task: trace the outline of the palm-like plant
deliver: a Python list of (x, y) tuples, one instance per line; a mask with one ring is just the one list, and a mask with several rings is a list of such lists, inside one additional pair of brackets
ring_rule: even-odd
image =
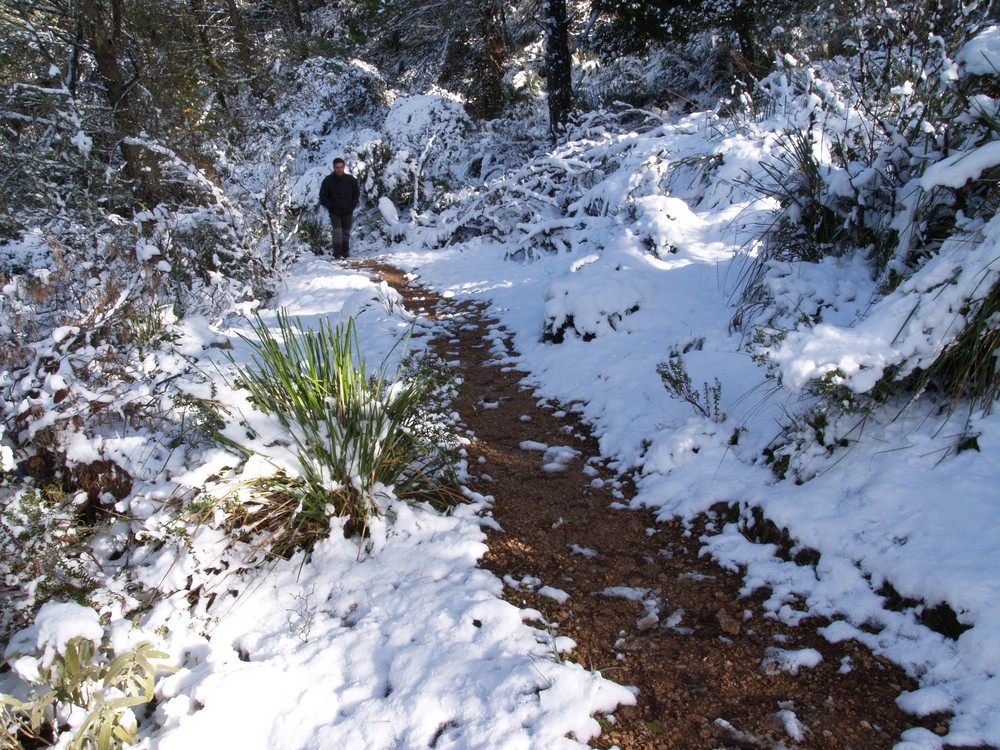
[(299, 547), (310, 547), (329, 530), (331, 516), (347, 517), (347, 530), (363, 530), (369, 518), (380, 513), (379, 497), (394, 497), (408, 501), (427, 501), (442, 509), (462, 496), (449, 482), (451, 475), (450, 439), (440, 431), (424, 429), (423, 421), (438, 384), (422, 370), (403, 381), (398, 369), (390, 376), (386, 360), (372, 372), (360, 354), (354, 319), (335, 325), (326, 320), (314, 329), (305, 329), (285, 312), (277, 313), (278, 338), (258, 316), (253, 325), (254, 337), (244, 337), (253, 349), (251, 366), (241, 377), (240, 384), (247, 389), (258, 408), (275, 416), (290, 434), (300, 469), (299, 477), (280, 472), (264, 481), (265, 493), (244, 504), (250, 528), (268, 529), (276, 554), (286, 554)]

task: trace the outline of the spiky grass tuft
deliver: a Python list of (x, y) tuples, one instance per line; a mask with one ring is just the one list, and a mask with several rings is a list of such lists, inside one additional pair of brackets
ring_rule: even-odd
[(385, 361), (378, 369), (370, 370), (361, 355), (354, 319), (335, 326), (326, 320), (315, 329), (307, 329), (281, 311), (277, 317), (278, 336), (258, 317), (253, 324), (253, 337), (244, 337), (253, 348), (252, 365), (240, 380), (259, 409), (275, 416), (289, 433), (299, 466), (298, 476), (280, 473), (260, 482), (260, 492), (243, 505), (246, 525), (262, 532), (270, 541), (272, 553), (286, 556), (298, 548), (310, 548), (329, 532), (332, 517), (346, 517), (345, 530), (363, 532), (369, 520), (382, 512), (381, 502), (390, 496), (409, 502), (427, 501), (441, 510), (457, 502), (462, 496), (449, 480), (453, 476), (449, 440), (438, 430), (427, 430), (423, 418), (438, 387), (439, 376), (426, 369), (409, 368), (407, 380), (401, 379), (399, 370), (391, 374)]

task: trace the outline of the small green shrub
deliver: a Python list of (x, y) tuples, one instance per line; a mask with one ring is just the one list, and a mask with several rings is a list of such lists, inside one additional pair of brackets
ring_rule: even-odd
[(167, 656), (147, 640), (118, 654), (104, 635), (96, 612), (80, 605), (51, 602), (39, 614), (39, 623), (44, 616), (81, 625), (79, 634), (60, 642), (57, 637), (46, 641), (45, 633), (57, 632), (60, 628), (41, 628), (37, 625), (18, 633), (7, 652), (8, 664), (27, 686), (26, 695), (20, 698), (0, 693), (0, 745), (4, 750), (56, 743), (71, 750), (113, 750), (131, 745), (137, 737), (137, 718), (131, 709), (153, 701), (156, 675)]
[(694, 388), (690, 375), (687, 371), (682, 355), (674, 355), (666, 362), (661, 363), (656, 367), (666, 389), (675, 397), (690, 404), (698, 414), (715, 422), (723, 422), (726, 418), (726, 414), (720, 410), (721, 394), (721, 383), (717, 377), (711, 385), (706, 381), (700, 391)]
[(68, 599), (84, 603), (92, 592), (100, 586), (101, 570), (87, 543), (93, 530), (84, 523), (82, 517), (84, 507), (77, 495), (67, 495), (58, 484), (19, 492), (0, 503), (0, 552), (5, 564), (5, 572), (16, 585), (6, 585), (0, 591), (0, 640), (5, 640), (10, 633), (29, 624), (31, 614), (41, 604), (51, 599)]
[(328, 533), (331, 517), (347, 517), (347, 530), (364, 530), (369, 519), (381, 512), (378, 499), (393, 496), (406, 501), (426, 501), (443, 510), (461, 497), (448, 480), (452, 473), (448, 442), (439, 429), (428, 430), (423, 416), (439, 387), (440, 373), (427, 368), (411, 368), (406, 381), (390, 375), (386, 364), (371, 372), (361, 357), (353, 318), (336, 326), (325, 320), (317, 329), (305, 329), (283, 312), (278, 314), (279, 340), (258, 317), (253, 325), (254, 337), (245, 337), (253, 348), (252, 365), (240, 381), (258, 408), (276, 417), (288, 432), (301, 470), (297, 477), (282, 472), (259, 483), (264, 492), (243, 503), (250, 527), (268, 534), (275, 554), (286, 555), (300, 547), (309, 548)]
[(304, 211), (299, 218), (297, 226), (297, 233), (300, 240), (315, 254), (322, 254), (329, 246), (331, 238), (328, 229), (319, 218), (317, 214), (311, 211)]
[(141, 352), (155, 349), (161, 345), (172, 343), (178, 340), (179, 334), (174, 326), (176, 316), (170, 306), (154, 304), (144, 307), (138, 305), (124, 318), (120, 337), (123, 344), (132, 344)]
[(851, 400), (837, 401), (829, 394), (826, 400), (821, 400), (812, 408), (801, 414), (791, 416), (789, 422), (783, 426), (781, 434), (768, 446), (762, 450), (764, 462), (778, 479), (792, 479), (799, 485), (815, 477), (814, 459), (830, 459), (836, 452), (850, 448), (857, 440), (864, 428), (869, 412)]

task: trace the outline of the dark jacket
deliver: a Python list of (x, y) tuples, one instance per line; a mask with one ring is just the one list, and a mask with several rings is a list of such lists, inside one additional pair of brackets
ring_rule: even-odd
[(327, 209), (329, 213), (337, 215), (351, 215), (360, 201), (360, 191), (358, 181), (351, 174), (338, 175), (334, 173), (325, 177), (321, 185), (319, 196), (320, 205)]

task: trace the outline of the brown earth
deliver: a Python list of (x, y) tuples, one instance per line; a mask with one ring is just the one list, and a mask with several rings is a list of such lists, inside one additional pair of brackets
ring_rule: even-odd
[[(544, 404), (520, 383), (524, 374), (498, 364), (487, 337), (498, 328), (475, 304), (447, 301), (411, 283), (395, 268), (364, 261), (356, 266), (385, 280), (404, 295), (408, 309), (441, 323), (446, 334), (437, 336), (435, 351), (453, 365), (463, 384), (455, 407), (473, 439), (469, 452), (470, 488), (494, 499), (492, 514), (504, 532), (490, 532), (484, 566), (506, 581), (505, 596), (514, 605), (539, 609), (554, 634), (570, 637), (577, 646), (566, 656), (620, 684), (638, 688), (636, 707), (620, 707), (612, 717), (599, 717), (604, 731), (590, 743), (595, 748), (698, 750), (716, 748), (827, 748), (869, 750), (892, 747), (906, 728), (920, 725), (944, 735), (948, 717), (915, 718), (899, 711), (894, 698), (915, 685), (900, 669), (853, 641), (830, 644), (815, 631), (826, 622), (813, 618), (794, 628), (765, 616), (761, 603), (767, 592), (740, 598), (741, 577), (699, 554), (699, 536), (719, 522), (710, 513), (691, 524), (656, 522), (650, 513), (622, 508), (629, 498), (629, 484), (602, 464), (596, 440), (566, 405)], [(794, 673), (774, 668), (766, 661), (767, 648), (813, 649), (823, 655), (820, 664)], [(524, 441), (573, 448), (578, 453), (558, 471), (543, 469), (543, 451), (521, 448)], [(546, 585), (569, 594), (563, 603), (537, 592)], [(627, 597), (612, 587), (624, 587), (643, 600)], [(781, 719), (793, 715), (798, 724), (790, 730)]]

